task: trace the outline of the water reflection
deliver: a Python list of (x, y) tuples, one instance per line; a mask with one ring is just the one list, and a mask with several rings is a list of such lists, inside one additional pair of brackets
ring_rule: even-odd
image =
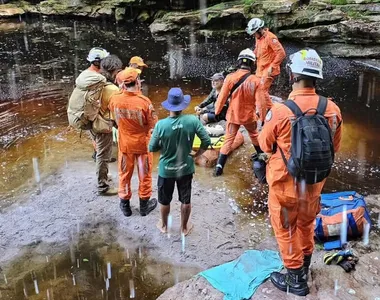
[[(68, 96), (72, 89), (74, 79), (87, 65), (86, 56), (89, 49), (94, 46), (101, 46), (118, 55), (127, 63), (132, 55), (140, 55), (148, 62), (149, 68), (144, 71), (144, 91), (152, 100), (160, 118), (166, 117), (167, 113), (161, 106), (169, 88), (178, 85), (193, 96), (192, 104), (186, 112), (193, 113), (193, 107), (207, 95), (210, 89), (210, 82), (203, 79), (235, 63), (237, 54), (243, 48), (252, 46), (253, 40), (245, 36), (241, 38), (207, 38), (198, 36), (191, 28), (188, 33), (179, 37), (168, 36), (156, 41), (145, 27), (81, 21), (27, 20), (19, 30), (6, 29), (0, 37), (0, 92), (0, 145), (5, 151), (1, 153), (5, 163), (0, 184), (7, 193), (32, 176), (32, 157), (39, 157), (41, 176), (50, 166), (74, 159), (72, 152), (83, 158), (90, 152), (91, 146), (86, 140), (81, 140), (73, 134), (65, 135), (67, 123), (65, 110)], [(380, 123), (379, 114), (380, 74), (369, 68), (348, 60), (324, 58), (325, 79), (319, 83), (318, 90), (321, 94), (333, 97), (340, 107), (344, 118), (344, 130), (341, 153), (337, 155), (336, 165), (332, 175), (326, 186), (326, 191), (354, 188), (363, 193), (379, 192), (380, 175), (378, 171), (380, 163), (379, 133)], [(243, 146), (232, 154), (225, 176), (215, 179), (211, 177), (211, 169), (197, 168), (197, 177), (220, 190), (227, 185), (234, 200), (249, 212), (259, 213), (266, 200), (267, 190), (253, 179), (249, 161), (250, 154), (254, 150), (249, 146)], [(285, 73), (277, 78), (271, 93), (285, 99), (290, 91), (289, 80)], [(287, 52), (291, 53), (299, 49), (299, 45), (285, 44)], [(68, 140), (59, 146), (60, 139)], [(61, 153), (56, 155), (55, 149), (59, 149)], [(16, 172), (23, 173), (17, 178)], [(253, 198), (258, 205), (253, 206)]]
[(67, 251), (52, 250), (52, 245), (39, 244), (39, 251), (29, 248), (23, 256), (7, 265), (1, 270), (0, 287), (1, 292), (0, 299), (22, 299), (26, 298), (35, 300), (48, 299), (62, 300), (67, 299), (131, 299), (148, 300), (155, 299), (166, 289), (179, 281), (185, 280), (199, 272), (199, 269), (155, 261), (151, 259), (152, 250), (143, 246), (138, 247), (131, 241), (121, 245), (109, 239), (105, 240), (100, 236), (92, 234), (86, 234), (77, 240), (73, 240)]

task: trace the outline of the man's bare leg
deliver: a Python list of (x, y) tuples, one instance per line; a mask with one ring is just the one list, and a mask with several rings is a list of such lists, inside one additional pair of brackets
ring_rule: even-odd
[(168, 231), (167, 225), (168, 221), (168, 217), (170, 212), (170, 204), (168, 205), (164, 205), (160, 204), (160, 208), (161, 218), (157, 224), (157, 228), (163, 233), (167, 233)]
[(191, 211), (191, 204), (181, 204), (181, 233), (185, 235), (185, 236), (189, 234), (191, 231), (193, 227), (193, 225), (189, 220), (190, 215)]

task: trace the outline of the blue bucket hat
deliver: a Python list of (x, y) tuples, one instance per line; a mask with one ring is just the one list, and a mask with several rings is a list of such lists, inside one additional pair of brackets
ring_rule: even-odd
[(168, 98), (163, 103), (162, 101), (162, 106), (167, 110), (177, 112), (177, 111), (181, 111), (188, 107), (190, 103), (191, 97), (190, 95), (183, 95), (181, 88), (171, 88), (168, 93)]

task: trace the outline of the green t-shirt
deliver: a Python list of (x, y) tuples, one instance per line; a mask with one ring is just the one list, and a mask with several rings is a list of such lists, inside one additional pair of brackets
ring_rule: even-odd
[(211, 143), (211, 141), (200, 121), (195, 115), (180, 115), (176, 117), (168, 117), (158, 122), (155, 127), (149, 144), (149, 151), (152, 152), (160, 151), (159, 170), (158, 172), (160, 177), (167, 178), (176, 178), (194, 173), (194, 163), (193, 159), (190, 155), (192, 148), (195, 133), (201, 141), (201, 148), (206, 149)]

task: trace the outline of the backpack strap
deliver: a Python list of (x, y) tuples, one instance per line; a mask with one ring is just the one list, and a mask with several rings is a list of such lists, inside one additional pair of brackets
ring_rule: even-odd
[(279, 146), (278, 149), (279, 149), (283, 160), (285, 164), (286, 167), (288, 163), (288, 162), (283, 151)]
[(284, 102), (284, 104), (287, 108), (288, 107), (297, 118), (302, 116), (302, 111), (299, 107), (293, 100), (289, 99)]
[[(293, 100), (289, 99), (283, 103), (283, 104), (288, 107), (297, 118), (302, 116), (303, 114), (303, 113), (299, 107)], [(285, 164), (286, 167), (288, 163), (288, 162), (283, 151), (280, 147), (278, 147), (280, 151), (282, 158)]]
[(303, 114), (303, 113), (299, 107), (293, 100), (289, 99), (282, 103), (289, 108), (297, 118), (302, 116)]
[(237, 88), (250, 76), (252, 75), (250, 71), (249, 73), (246, 74), (242, 77), (240, 79), (232, 88), (227, 99), (229, 99)]
[(326, 97), (322, 96), (319, 95), (319, 100), (317, 108), (318, 115), (319, 114), (321, 115), (324, 116), (327, 107), (328, 101)]

